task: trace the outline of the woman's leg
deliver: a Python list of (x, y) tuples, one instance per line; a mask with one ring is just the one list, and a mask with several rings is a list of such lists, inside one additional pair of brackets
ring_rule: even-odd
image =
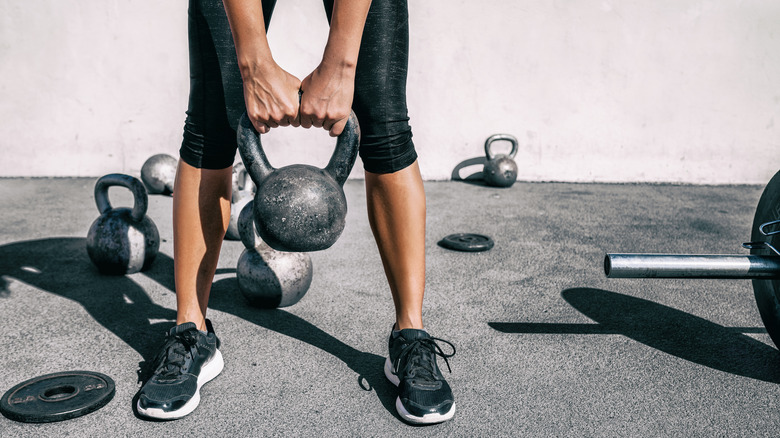
[(422, 309), (425, 281), (425, 242), (426, 202), (422, 180), (417, 162), (395, 173), (381, 174), (366, 172), (365, 181), (369, 219), (382, 260), (395, 305), (396, 329), (423, 329)]
[[(221, 0), (199, 0), (191, 2), (189, 31), (191, 86), (180, 161), (177, 173), (173, 207), (174, 241), (174, 271), (177, 299), (177, 323), (194, 322), (200, 330), (205, 330), (205, 319), (211, 285), (216, 269), (230, 213), (232, 164), (234, 160), (237, 146), (235, 128), (239, 117), (244, 111), (243, 86), (237, 64), (235, 50), (227, 17)], [(275, 4), (275, 0), (263, 0), (263, 7), (267, 27)]]
[[(154, 374), (145, 382), (138, 395), (137, 410), (141, 415), (161, 419), (176, 419), (189, 414), (199, 405), (199, 388), (218, 375), (224, 366), (217, 337), (210, 322), (205, 319), (211, 287), (230, 215), (232, 182), (232, 164), (235, 158), (236, 146), (235, 125), (244, 108), (242, 87), (230, 30), (221, 0), (189, 0), (190, 96), (173, 196), (174, 253), (174, 272), (177, 303), (177, 325), (169, 331), (166, 341), (154, 362)], [(264, 7), (273, 7), (273, 0), (264, 0)], [(270, 11), (264, 16), (269, 20)]]
[(221, 248), (230, 217), (232, 181), (232, 167), (221, 169), (198, 169), (180, 160), (175, 183), (173, 206), (174, 255), (174, 269), (177, 305), (177, 325), (193, 321), (199, 330), (206, 331), (205, 318), (211, 286), (217, 266)]
[(353, 107), (361, 126), (361, 155), (366, 173), (366, 190), (369, 219), (383, 263), (395, 306), (395, 325), (388, 342), (389, 356), (385, 364), (385, 374), (398, 388), (397, 411), (407, 422), (429, 424), (449, 420), (455, 414), (455, 403), (451, 389), (438, 368), (436, 356), (443, 357), (445, 361), (455, 352), (446, 355), (431, 336), (423, 328), (422, 311), (425, 283), (425, 246), (426, 200), (406, 108), (406, 85), (408, 50), (408, 15), (406, 2), (402, 0), (373, 0), (366, 20), (357, 67)]

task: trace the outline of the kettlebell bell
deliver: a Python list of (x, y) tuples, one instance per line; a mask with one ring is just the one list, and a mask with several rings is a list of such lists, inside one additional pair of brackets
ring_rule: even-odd
[(239, 289), (250, 305), (263, 308), (273, 308), (290, 306), (298, 302), (306, 293), (311, 285), (313, 274), (312, 262), (310, 256), (305, 253), (283, 252), (274, 250), (263, 242), (255, 231), (253, 216), (253, 201), (250, 200), (240, 213), (238, 222), (241, 240), (245, 248), (238, 260), (236, 272)]
[(158, 194), (169, 195), (173, 194), (175, 178), (178, 162), (176, 158), (166, 154), (156, 154), (146, 160), (141, 169), (141, 178), (149, 194)]
[(250, 176), (256, 186), (256, 193), (254, 197), (254, 219), (257, 231), (263, 241), (276, 250), (292, 252), (304, 252), (322, 250), (331, 247), (340, 236), (344, 228), (347, 209), (347, 202), (342, 188), (357, 158), (360, 135), (360, 131), (356, 115), (351, 114), (342, 133), (338, 138), (336, 146), (327, 166), (323, 169), (303, 164), (294, 164), (276, 170), (270, 165), (261, 145), (260, 137), (245, 113), (240, 119), (237, 132), (239, 152)]
[[(94, 195), (98, 210), (102, 214), (91, 224), (86, 241), (88, 255), (101, 273), (113, 275), (131, 274), (150, 267), (158, 252), (160, 242), (158, 230), (153, 221), (146, 215), (148, 203), (148, 195), (142, 182), (132, 176), (121, 174), (109, 174), (99, 178), (95, 186)], [(134, 208), (112, 208), (108, 196), (108, 187), (119, 186), (128, 188), (134, 196)]]
[[(485, 182), (489, 185), (499, 187), (509, 187), (513, 185), (517, 178), (518, 167), (513, 159), (517, 153), (518, 147), (517, 139), (513, 136), (508, 134), (496, 134), (489, 137), (485, 143), (485, 152), (487, 160), (483, 170), (483, 177)], [(508, 155), (504, 154), (493, 155), (491, 148), (492, 143), (499, 140), (506, 140), (512, 143), (511, 150)]]
[(240, 236), (238, 228), (238, 218), (245, 205), (252, 200), (254, 193), (254, 186), (243, 164), (239, 162), (233, 165), (232, 182), (231, 208), (229, 224), (225, 235), (225, 239), (230, 240), (239, 240)]

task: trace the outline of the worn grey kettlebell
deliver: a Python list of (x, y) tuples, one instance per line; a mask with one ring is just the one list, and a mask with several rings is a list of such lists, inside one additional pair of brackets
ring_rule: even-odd
[(166, 154), (156, 154), (146, 160), (141, 169), (141, 178), (149, 194), (159, 194), (168, 195), (173, 194), (175, 178), (178, 162), (176, 158)]
[(253, 199), (255, 191), (255, 187), (250, 178), (243, 164), (239, 162), (233, 165), (232, 182), (231, 210), (229, 224), (225, 235), (225, 239), (232, 240), (239, 240), (240, 236), (238, 228), (238, 218), (245, 205)]
[[(150, 267), (158, 252), (160, 242), (158, 230), (153, 221), (146, 215), (148, 203), (148, 195), (142, 182), (132, 176), (121, 174), (109, 174), (99, 178), (95, 186), (94, 193), (97, 208), (101, 214), (90, 227), (87, 238), (87, 251), (90, 258), (101, 273), (116, 275), (131, 274)], [(134, 208), (112, 208), (108, 196), (108, 189), (112, 186), (120, 186), (128, 188), (134, 196)]]
[[(508, 134), (496, 134), (489, 137), (485, 143), (485, 152), (487, 160), (483, 170), (483, 177), (485, 182), (489, 185), (499, 187), (510, 187), (516, 181), (518, 169), (517, 165), (513, 159), (517, 153), (518, 147), (517, 139), (513, 136)], [(510, 154), (493, 154), (492, 149), (492, 143), (500, 140), (506, 140), (512, 143)]]
[(305, 253), (283, 252), (274, 250), (263, 242), (255, 231), (253, 216), (253, 206), (251, 200), (241, 211), (238, 222), (241, 240), (244, 244), (245, 248), (238, 260), (236, 272), (239, 289), (250, 304), (257, 307), (266, 308), (272, 308), (289, 306), (298, 302), (306, 293), (311, 285), (313, 274), (313, 267), (310, 256)]
[(246, 114), (241, 117), (238, 128), (238, 149), (248, 172), (256, 187), (254, 202), (254, 216), (257, 232), (268, 245), (279, 251), (302, 252), (322, 250), (330, 247), (336, 242), (344, 229), (347, 210), (347, 202), (342, 188), (355, 162), (358, 152), (360, 130), (356, 116), (351, 113), (343, 132), (338, 138), (336, 146), (328, 164), (324, 169), (302, 164), (295, 164), (275, 170), (269, 163), (261, 145), (260, 136), (255, 130)]

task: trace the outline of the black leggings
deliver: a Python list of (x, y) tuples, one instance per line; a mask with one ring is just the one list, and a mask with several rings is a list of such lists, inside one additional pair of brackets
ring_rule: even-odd
[[(366, 21), (357, 63), (353, 109), (360, 123), (361, 135), (360, 155), (366, 171), (374, 173), (392, 173), (406, 168), (417, 159), (406, 106), (406, 87), (408, 52), (408, 14), (406, 0), (373, 0)], [(233, 165), (237, 146), (235, 129), (239, 118), (245, 110), (243, 87), (229, 23), (221, 0), (190, 0), (189, 9), (190, 95), (180, 156), (187, 163), (197, 168), (223, 169)], [(267, 30), (276, 0), (262, 0)], [(334, 0), (324, 0), (327, 16), (330, 21)]]

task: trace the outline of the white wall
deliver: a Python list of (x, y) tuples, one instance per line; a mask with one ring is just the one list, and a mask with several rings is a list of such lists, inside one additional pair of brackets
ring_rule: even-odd
[[(514, 133), (520, 141), (518, 160), (521, 180), (594, 181), (662, 181), (704, 183), (765, 183), (780, 167), (780, 2), (773, 0), (567, 0), (410, 0), (411, 48), (408, 92), (414, 137), (426, 179), (448, 179), (461, 161), (481, 156), (484, 139), (496, 132)], [(96, 176), (112, 172), (138, 173), (146, 157), (159, 152), (177, 155), (188, 92), (186, 1), (115, 0), (0, 0), (0, 176)], [(284, 67), (301, 78), (317, 65), (328, 30), (320, 0), (279, 0), (269, 35), (276, 59)], [(325, 165), (332, 143), (325, 133), (286, 128), (269, 134), (265, 143), (274, 166), (300, 162)]]

